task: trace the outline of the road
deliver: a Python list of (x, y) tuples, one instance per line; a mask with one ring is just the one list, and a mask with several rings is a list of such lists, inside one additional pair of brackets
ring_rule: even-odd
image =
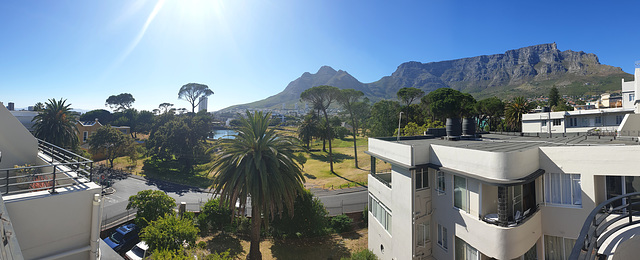
[[(131, 177), (124, 179), (115, 181), (112, 186), (115, 190), (114, 194), (105, 195), (103, 207), (103, 229), (108, 228), (113, 224), (119, 223), (134, 217), (134, 212), (125, 210), (128, 203), (128, 198), (140, 191), (149, 189), (156, 190), (161, 190), (176, 200), (176, 203), (187, 202), (187, 211), (198, 211), (203, 204), (212, 196), (211, 193), (204, 192), (200, 189), (187, 186), (169, 183), (161, 181), (141, 179), (138, 177)], [(367, 188), (359, 187), (350, 189), (334, 190), (311, 189), (315, 196), (318, 197), (323, 203), (329, 212), (331, 216), (345, 213), (362, 211), (367, 203)]]

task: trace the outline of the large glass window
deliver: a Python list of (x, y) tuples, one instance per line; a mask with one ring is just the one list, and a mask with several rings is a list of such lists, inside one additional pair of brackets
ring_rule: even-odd
[(429, 237), (429, 221), (425, 222), (425, 223), (416, 225), (416, 246), (421, 247), (425, 247), (426, 243), (430, 238)]
[(572, 249), (576, 242), (576, 240), (574, 239), (560, 237), (545, 235), (544, 237), (544, 241), (545, 259), (568, 259), (571, 253)]
[[(606, 189), (607, 199), (626, 194), (640, 191), (640, 176), (606, 176)], [(621, 201), (617, 201), (612, 205), (616, 207), (622, 205), (622, 203), (626, 203), (626, 198)], [(633, 206), (634, 210), (640, 210), (640, 205)]]
[(427, 168), (423, 168), (421, 169), (417, 169), (415, 175), (416, 176), (415, 185), (416, 189), (420, 189), (429, 188), (429, 183), (428, 172)]
[(369, 211), (380, 224), (391, 234), (391, 219), (392, 221), (391, 211), (387, 207), (374, 197), (369, 193)]
[(466, 178), (458, 176), (454, 176), (454, 206), (457, 208), (464, 210), (465, 212), (469, 212), (469, 196), (467, 188), (467, 182)]
[(447, 238), (447, 229), (439, 224), (438, 225), (438, 242), (437, 240), (438, 245), (442, 247), (444, 250), (448, 249)]
[(437, 186), (436, 190), (437, 190), (439, 195), (444, 194), (445, 194), (445, 177), (443, 172), (439, 171), (436, 173), (437, 177)]
[(581, 198), (582, 192), (581, 187), (580, 174), (574, 174), (552, 173), (546, 173), (544, 179), (545, 197), (545, 201), (547, 204), (566, 205), (581, 206), (582, 203)]
[(463, 240), (457, 237), (455, 239), (455, 251), (454, 256), (456, 260), (477, 260), (479, 259), (479, 255), (477, 249), (474, 248), (468, 244)]

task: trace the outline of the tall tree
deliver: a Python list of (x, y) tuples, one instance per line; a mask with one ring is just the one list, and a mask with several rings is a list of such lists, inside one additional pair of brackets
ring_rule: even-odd
[(94, 121), (96, 118), (103, 125), (111, 124), (113, 117), (112, 113), (104, 109), (95, 109), (97, 110), (92, 110), (81, 115), (80, 117), (80, 121)]
[(201, 97), (207, 97), (215, 93), (206, 85), (195, 83), (189, 83), (182, 86), (179, 91), (178, 96), (179, 99), (182, 99), (187, 101), (191, 104), (192, 108), (192, 113), (195, 113), (195, 107), (199, 105)]
[(369, 123), (370, 132), (371, 136), (375, 137), (388, 136), (392, 136), (397, 127), (399, 113), (401, 109), (399, 102), (395, 101), (385, 100), (381, 100), (374, 104), (371, 109), (371, 116), (369, 119)]
[(54, 100), (56, 99), (49, 99), (45, 105), (45, 109), (42, 111), (32, 119), (35, 137), (61, 147), (73, 149), (78, 145), (79, 141), (76, 134), (78, 131), (76, 125), (77, 119), (76, 114), (72, 112), (70, 108), (71, 104), (65, 104), (66, 99)]
[(355, 163), (355, 167), (358, 168), (357, 145), (357, 139), (359, 126), (358, 121), (356, 118), (357, 113), (355, 111), (357, 104), (364, 95), (363, 91), (359, 91), (354, 89), (343, 89), (338, 96), (337, 101), (342, 107), (348, 111), (351, 121), (353, 136), (354, 158)]
[(302, 148), (298, 140), (292, 137), (279, 135), (274, 129), (268, 127), (270, 113), (264, 114), (260, 112), (251, 113), (246, 110), (246, 115), (240, 119), (241, 123), (235, 139), (222, 139), (223, 154), (213, 163), (213, 170), (217, 171), (213, 182), (214, 194), (220, 194), (221, 201), (226, 205), (234, 205), (238, 200), (242, 207), (246, 206), (247, 198), (251, 197), (252, 219), (251, 226), (249, 259), (262, 259), (259, 246), (261, 225), (263, 221), (267, 227), (269, 219), (287, 210), (293, 215), (293, 206), (297, 195), (303, 191), (303, 177), (299, 159), (294, 152)]
[(166, 103), (162, 103), (159, 105), (159, 109), (160, 113), (167, 113), (171, 111), (171, 107), (175, 106), (173, 105), (175, 104), (168, 103), (164, 102)]
[(301, 93), (301, 99), (308, 102), (312, 103), (314, 108), (316, 108), (322, 111), (325, 118), (325, 135), (328, 140), (329, 146), (329, 155), (330, 169), (331, 173), (334, 173), (333, 167), (332, 144), (332, 132), (328, 115), (327, 111), (329, 107), (333, 102), (340, 95), (340, 91), (338, 88), (331, 86), (323, 85), (310, 88)]
[(312, 139), (319, 136), (320, 129), (319, 125), (319, 121), (315, 113), (311, 112), (305, 116), (303, 121), (298, 128), (298, 137), (302, 142), (306, 144), (307, 148), (310, 148), (310, 143)]
[(34, 106), (34, 111), (40, 111), (44, 110), (45, 107), (43, 103), (41, 102), (37, 102)]
[(429, 93), (425, 98), (424, 103), (428, 104), (429, 109), (435, 118), (442, 121), (447, 118), (458, 118), (470, 116), (474, 110), (476, 100), (469, 94), (448, 88), (440, 88)]
[(500, 121), (502, 116), (504, 116), (505, 106), (502, 100), (496, 97), (491, 97), (478, 101), (476, 104), (476, 110), (479, 117), (479, 124), (488, 124), (489, 131), (495, 131)]
[(517, 97), (507, 104), (505, 112), (505, 121), (512, 131), (519, 132), (521, 131), (522, 123), (522, 115), (528, 112), (530, 108), (529, 104), (524, 97)]
[(172, 214), (176, 205), (175, 200), (160, 190), (143, 190), (134, 195), (130, 196), (126, 208), (128, 210), (133, 209), (137, 209), (136, 218), (135, 222), (138, 226), (143, 227), (147, 226), (151, 222), (156, 220), (168, 214)]
[(410, 118), (411, 105), (415, 100), (419, 100), (426, 93), (422, 90), (417, 88), (411, 87), (405, 87), (398, 90), (397, 95), (398, 99), (403, 103), (405, 104), (405, 108), (404, 110), (407, 122), (407, 123), (410, 122)]
[(133, 142), (132, 138), (123, 133), (119, 130), (107, 125), (99, 128), (95, 133), (91, 134), (89, 141), (90, 152), (95, 155), (98, 154), (103, 154), (109, 162), (111, 168), (113, 168), (113, 163), (116, 158), (121, 156), (130, 155), (135, 152), (134, 142)]
[(550, 89), (549, 96), (549, 106), (550, 108), (558, 105), (560, 100), (559, 92), (555, 85)]
[(105, 103), (105, 106), (109, 106), (112, 110), (117, 111), (122, 111), (131, 108), (132, 104), (136, 101), (130, 93), (122, 93), (118, 95), (112, 95), (108, 97)]

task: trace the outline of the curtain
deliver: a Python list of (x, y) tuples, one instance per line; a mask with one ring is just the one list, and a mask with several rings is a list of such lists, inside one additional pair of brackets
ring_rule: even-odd
[(581, 186), (580, 175), (576, 174), (571, 174), (572, 181), (572, 185), (573, 193), (572, 191), (573, 198), (572, 196), (573, 201), (573, 205), (582, 205), (581, 197), (582, 193)]
[(562, 237), (558, 237), (545, 235), (544, 237), (545, 247), (545, 259), (564, 259), (563, 249), (563, 244)]

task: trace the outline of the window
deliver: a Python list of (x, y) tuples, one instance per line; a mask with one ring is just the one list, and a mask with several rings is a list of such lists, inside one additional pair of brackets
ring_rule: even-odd
[(465, 211), (465, 212), (469, 212), (469, 196), (467, 188), (467, 182), (466, 178), (458, 176), (454, 176), (454, 207), (458, 208)]
[(624, 116), (622, 115), (617, 115), (616, 118), (616, 124), (618, 124), (618, 125), (622, 123)]
[(429, 220), (425, 223), (416, 225), (416, 246), (421, 247), (425, 247), (427, 241), (430, 239), (429, 234)]
[(454, 255), (455, 259), (464, 260), (477, 260), (479, 259), (479, 255), (477, 249), (474, 248), (468, 244), (463, 240), (457, 237), (455, 239), (455, 251)]
[(544, 119), (541, 123), (541, 127), (542, 125), (543, 127), (547, 125), (546, 119), (545, 121)]
[(83, 142), (86, 142), (88, 138), (88, 132), (87, 131), (83, 131)]
[[(606, 191), (607, 199), (626, 194), (640, 191), (640, 177), (636, 176), (606, 176)], [(620, 206), (627, 203), (627, 198), (614, 202), (614, 207)], [(633, 205), (633, 210), (640, 210), (640, 205)]]
[(439, 246), (446, 250), (448, 248), (447, 241), (447, 229), (439, 224), (438, 225), (438, 240), (437, 242)]
[(579, 125), (577, 123), (577, 118), (569, 118), (569, 126), (575, 126)]
[(416, 178), (415, 183), (415, 188), (418, 189), (422, 189), (429, 188), (428, 170), (427, 168), (423, 168), (421, 169), (417, 169), (415, 174)]
[(546, 235), (544, 237), (544, 247), (545, 259), (569, 259), (572, 249), (577, 240), (573, 239)]
[(369, 211), (380, 224), (391, 234), (391, 223), (392, 219), (391, 215), (391, 211), (371, 194), (369, 194)]
[(562, 122), (561, 119), (553, 119), (553, 125), (556, 126), (561, 125)]
[(581, 206), (581, 196), (582, 194), (580, 176), (579, 174), (548, 173), (547, 172), (544, 176), (545, 201), (547, 204), (564, 205)]
[(435, 174), (437, 174), (437, 186), (436, 190), (437, 190), (439, 195), (445, 194), (445, 177), (443, 172), (439, 171)]
[(629, 94), (629, 101), (633, 101), (631, 102), (635, 101), (635, 94), (633, 93), (631, 94)]
[(602, 118), (600, 116), (596, 116), (595, 119), (595, 123), (598, 124), (602, 124)]

